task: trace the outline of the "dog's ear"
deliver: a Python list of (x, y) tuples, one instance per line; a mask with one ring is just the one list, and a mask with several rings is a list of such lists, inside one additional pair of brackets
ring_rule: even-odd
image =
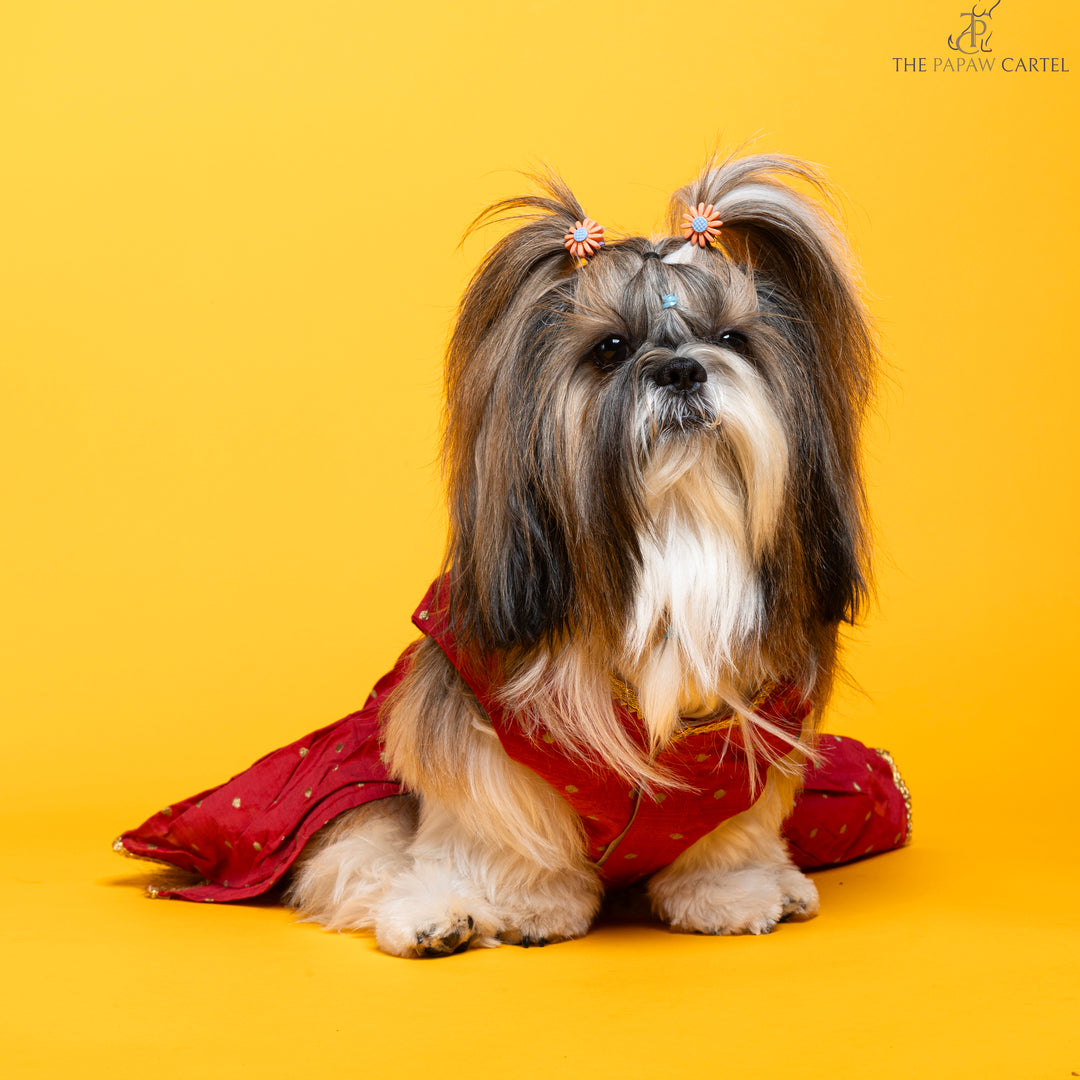
[(730, 160), (716, 167), (707, 167), (700, 178), (673, 196), (670, 213), (673, 230), (678, 230), (683, 213), (701, 203), (712, 204), (722, 221), (718, 241), (731, 259), (749, 273), (756, 285), (762, 314), (787, 343), (794, 362), (785, 373), (793, 439), (791, 481), (795, 517), (784, 557), (795, 560), (798, 566), (774, 567), (773, 579), (791, 577), (779, 592), (789, 594), (811, 588), (816, 617), (827, 623), (854, 618), (867, 594), (868, 569), (864, 497), (859, 457), (859, 427), (871, 394), (876, 345), (856, 281), (853, 262), (841, 232), (817, 200), (829, 197), (817, 168), (786, 156), (762, 155)]
[(537, 456), (544, 451), (539, 397), (544, 391), (539, 371), (545, 334), (573, 302), (577, 260), (564, 245), (565, 236), (586, 216), (567, 186), (555, 176), (535, 177), (543, 193), (504, 201), (487, 209), (470, 228), (510, 219), (520, 222), (489, 250), (463, 296), (447, 355), (447, 408), (443, 458), (450, 503), (450, 535), (445, 567), (452, 573), (451, 616), (454, 632), (462, 642), (485, 651), (527, 649), (564, 626), (574, 606), (574, 579), (567, 536), (555, 495), (541, 487)]

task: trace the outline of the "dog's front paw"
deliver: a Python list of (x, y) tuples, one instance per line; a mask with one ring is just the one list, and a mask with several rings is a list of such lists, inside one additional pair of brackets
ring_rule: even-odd
[(490, 927), (486, 927), (467, 909), (465, 904), (447, 898), (450, 902), (444, 905), (423, 905), (412, 902), (384, 905), (376, 920), (375, 927), (376, 942), (383, 951), (397, 956), (430, 958), (445, 956), (464, 951), (472, 944), (483, 945), (493, 943)]
[(398, 878), (390, 894), (379, 907), (375, 919), (376, 942), (383, 951), (402, 957), (441, 957), (464, 951), (471, 945), (488, 946), (495, 944), (494, 935), (495, 927), (488, 904), (465, 888), (437, 887), (445, 883), (430, 875), (407, 873)]
[(442, 921), (417, 930), (415, 935), (416, 941), (413, 955), (424, 957), (435, 957), (447, 955), (466, 950), (475, 934), (475, 921), (471, 915), (456, 912), (450, 914)]
[(790, 866), (755, 866), (727, 872), (714, 878), (702, 873), (661, 876), (650, 885), (650, 893), (656, 913), (676, 931), (716, 935), (767, 934), (782, 920), (789, 918), (809, 919), (818, 913), (818, 892), (812, 881)]
[(566, 941), (584, 935), (588, 929), (588, 922), (580, 926), (568, 926), (561, 920), (557, 922), (533, 918), (528, 918), (515, 925), (507, 926), (499, 930), (496, 936), (499, 942), (526, 947), (541, 947)]
[(546, 877), (529, 890), (519, 889), (496, 905), (500, 922), (497, 937), (500, 942), (526, 947), (553, 944), (581, 937), (587, 933), (599, 909), (602, 891), (595, 874), (576, 871)]
[(781, 921), (803, 921), (813, 918), (818, 914), (820, 906), (818, 892), (812, 880), (793, 867), (783, 867), (777, 877), (783, 896)]

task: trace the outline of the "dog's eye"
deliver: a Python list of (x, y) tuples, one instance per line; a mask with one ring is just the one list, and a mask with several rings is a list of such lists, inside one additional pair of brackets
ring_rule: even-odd
[(750, 342), (748, 337), (744, 332), (737, 330), (728, 330), (721, 334), (719, 339), (719, 343), (722, 347), (730, 349), (740, 355), (745, 355), (750, 352)]
[(597, 344), (591, 351), (590, 356), (594, 364), (603, 370), (611, 369), (623, 363), (629, 355), (629, 344), (626, 338), (619, 335), (610, 335)]

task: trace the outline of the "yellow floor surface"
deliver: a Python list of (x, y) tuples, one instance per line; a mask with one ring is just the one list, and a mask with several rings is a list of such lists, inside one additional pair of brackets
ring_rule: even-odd
[(3, 1075), (11, 1078), (108, 1077), (153, 1080), (229, 1077), (605, 1077), (645, 1080), (660, 1077), (1068, 1077), (1080, 1074), (1080, 934), (1075, 913), (1080, 883), (1074, 860), (1056, 858), (1053, 849), (1018, 848), (1006, 829), (970, 843), (927, 822), (906, 850), (817, 874), (823, 913), (810, 923), (783, 925), (769, 937), (728, 939), (675, 935), (639, 919), (610, 915), (584, 940), (538, 949), (502, 948), (431, 961), (406, 961), (382, 955), (369, 937), (329, 934), (269, 905), (217, 906), (147, 900), (142, 891), (149, 868), (109, 850), (109, 833), (133, 822), (111, 820), (100, 810), (58, 823), (53, 846), (21, 846), (18, 828), (4, 830), (3, 924), (8, 930), (3, 983)]

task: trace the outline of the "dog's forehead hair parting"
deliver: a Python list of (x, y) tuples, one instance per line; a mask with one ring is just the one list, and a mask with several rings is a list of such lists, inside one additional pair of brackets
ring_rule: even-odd
[(717, 250), (702, 250), (671, 238), (649, 240), (639, 236), (615, 243), (568, 284), (572, 291), (571, 314), (592, 324), (597, 334), (606, 331), (628, 333), (636, 347), (647, 343), (675, 348), (684, 343), (714, 337), (724, 330), (753, 316), (759, 307), (752, 281)]

